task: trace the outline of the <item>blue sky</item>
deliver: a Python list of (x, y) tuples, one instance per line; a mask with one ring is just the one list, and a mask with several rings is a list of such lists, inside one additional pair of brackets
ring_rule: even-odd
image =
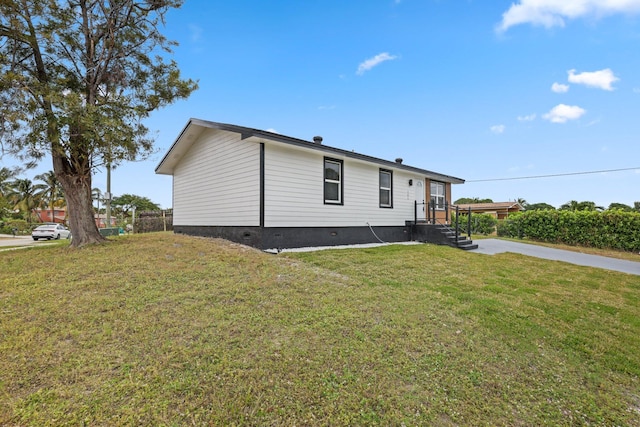
[[(145, 196), (164, 207), (171, 207), (171, 177), (154, 175), (154, 169), (190, 117), (268, 130), (309, 141), (316, 134), (324, 137), (324, 144), (390, 160), (401, 156), (406, 164), (462, 178), (468, 182), (453, 187), (453, 198), (476, 197), (505, 201), (522, 198), (531, 203), (546, 202), (557, 207), (570, 200), (589, 200), (606, 207), (612, 202), (631, 204), (640, 199), (640, 0), (382, 0), (238, 1), (186, 0), (182, 8), (168, 13), (165, 34), (179, 43), (174, 56), (184, 76), (199, 80), (200, 89), (187, 99), (154, 113), (145, 123), (156, 132), (158, 153), (146, 161), (122, 165), (112, 173), (112, 194), (132, 193)], [(633, 168), (624, 171), (514, 180), (505, 179)], [(94, 176), (94, 187), (105, 188), (105, 174)], [(52, 169), (48, 161), (28, 176)]]

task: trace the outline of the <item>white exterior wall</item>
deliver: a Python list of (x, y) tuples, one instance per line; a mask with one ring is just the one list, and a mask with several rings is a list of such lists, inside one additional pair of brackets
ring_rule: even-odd
[[(414, 220), (415, 185), (409, 186), (409, 179), (424, 181), (424, 177), (391, 168), (385, 168), (393, 171), (393, 208), (379, 208), (379, 174), (380, 166), (351, 159), (274, 143), (265, 143), (265, 227), (303, 227), (366, 226), (368, 222), (372, 226), (403, 226), (406, 220)], [(324, 157), (334, 158), (343, 160), (343, 205), (324, 204), (323, 185)]]
[(240, 141), (240, 134), (211, 129), (206, 129), (184, 156), (173, 172), (173, 193), (174, 225), (207, 226), (259, 226), (260, 164), (260, 145), (254, 142)]

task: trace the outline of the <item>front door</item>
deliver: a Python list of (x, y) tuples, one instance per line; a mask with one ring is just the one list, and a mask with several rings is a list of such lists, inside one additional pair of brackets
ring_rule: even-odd
[(415, 214), (418, 221), (426, 219), (425, 212), (425, 200), (424, 183), (420, 180), (415, 180), (415, 204), (416, 210)]

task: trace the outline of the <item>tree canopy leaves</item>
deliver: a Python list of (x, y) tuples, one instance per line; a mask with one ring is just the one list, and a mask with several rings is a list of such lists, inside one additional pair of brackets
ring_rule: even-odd
[(153, 111), (188, 96), (198, 85), (192, 79), (182, 79), (176, 62), (170, 59), (171, 47), (176, 44), (166, 39), (160, 31), (167, 11), (182, 4), (182, 0), (74, 0), (1, 0), (0, 5), (0, 141), (2, 152), (10, 153), (23, 160), (28, 167), (48, 153), (53, 159), (53, 169), (63, 188), (70, 211), (70, 225), (74, 236), (73, 245), (77, 246), (102, 240), (92, 219), (91, 177), (95, 168), (147, 157), (153, 150), (153, 139), (143, 121)]
[(141, 211), (159, 211), (160, 207), (155, 203), (151, 201), (148, 197), (146, 197), (130, 194), (123, 194), (123, 195), (113, 198), (111, 202), (111, 206), (116, 209), (121, 211), (123, 214), (128, 215), (131, 209), (135, 206), (136, 210)]
[(540, 202), (541, 203), (537, 203), (527, 204), (526, 209), (527, 211), (542, 210), (555, 210), (556, 208), (548, 203)]
[(454, 203), (455, 204), (467, 204), (488, 203), (493, 203), (493, 200), (488, 198), (484, 198), (484, 199), (476, 197), (468, 198), (463, 198), (465, 197), (457, 199)]

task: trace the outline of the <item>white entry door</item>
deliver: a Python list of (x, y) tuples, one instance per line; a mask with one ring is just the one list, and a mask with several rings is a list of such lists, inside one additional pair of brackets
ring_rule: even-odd
[(417, 209), (416, 214), (418, 220), (422, 220), (426, 219), (425, 208), (425, 199), (424, 184), (422, 180), (415, 180), (415, 201), (417, 204)]

